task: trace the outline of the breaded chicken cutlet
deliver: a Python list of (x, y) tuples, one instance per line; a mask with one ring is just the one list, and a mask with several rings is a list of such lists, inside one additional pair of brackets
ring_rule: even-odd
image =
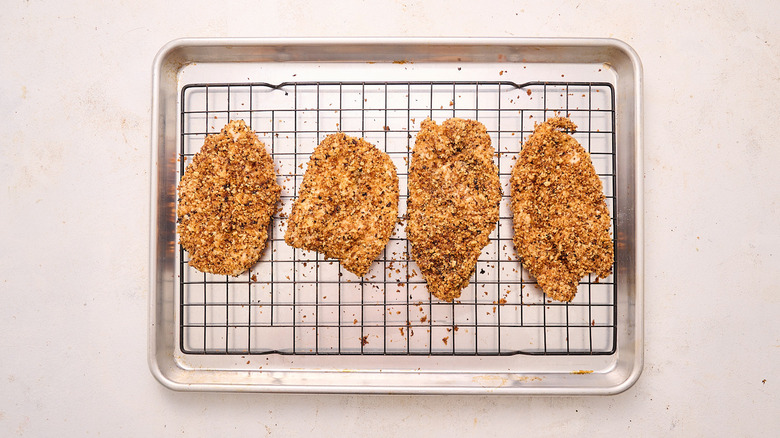
[(477, 121), (455, 118), (444, 121), (440, 126), (430, 119), (423, 121), (414, 146), (409, 172), (409, 185), (407, 237), (411, 244), (411, 254), (427, 282), (429, 291), (440, 300), (449, 301), (459, 297), (475, 269), (477, 260), (498, 220), (501, 191), (497, 166), (493, 163), (494, 147), (484, 125)]
[(524, 265), (535, 278), (546, 295), (555, 300), (567, 302), (574, 298), (579, 280), (591, 272), (602, 278), (610, 274), (614, 260), (613, 245), (610, 234), (610, 218), (601, 183), (587, 151), (571, 136), (562, 131), (575, 131), (577, 126), (567, 118), (556, 117), (539, 124), (524, 145), (512, 171), (511, 190), (515, 247)]
[(266, 245), (269, 222), (277, 209), (281, 188), (277, 183), (272, 160), (264, 145), (241, 119), (229, 123), (217, 134), (207, 136), (200, 151), (196, 153), (181, 179), (178, 186), (177, 229), (182, 247), (189, 253), (189, 265), (200, 271), (216, 274), (237, 276), (247, 270), (259, 260)]
[(342, 133), (328, 135), (315, 149), (308, 164), (297, 199), (293, 205), (284, 240), (293, 247), (324, 253), (325, 257), (339, 259), (343, 267), (358, 276), (363, 276), (368, 272), (371, 264), (388, 243), (398, 218), (399, 184), (395, 167), (388, 155), (363, 139), (349, 137)]

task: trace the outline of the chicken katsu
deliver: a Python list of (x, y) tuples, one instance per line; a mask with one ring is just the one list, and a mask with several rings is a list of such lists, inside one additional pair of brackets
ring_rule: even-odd
[(230, 122), (217, 134), (207, 136), (200, 151), (194, 155), (178, 185), (177, 228), (181, 245), (189, 254), (189, 265), (200, 271), (213, 274), (237, 276), (251, 267), (261, 258), (268, 236), (268, 226), (273, 215), (277, 210), (281, 189), (276, 180), (273, 162), (264, 145), (242, 119)]
[(610, 233), (610, 218), (601, 182), (592, 163), (590, 155), (573, 137), (564, 131), (574, 132), (577, 126), (566, 117), (554, 117), (536, 126), (533, 133), (524, 144), (512, 171), (511, 180), (511, 196), (513, 216), (514, 244), (523, 264), (536, 279), (543, 292), (552, 299), (567, 302), (575, 297), (579, 281), (591, 272), (602, 279), (611, 273), (614, 257), (613, 245)]
[(485, 126), (478, 121), (452, 118), (439, 125), (430, 119), (424, 121), (415, 141), (409, 171), (409, 195), (407, 207), (408, 219), (406, 230), (412, 255), (427, 282), (428, 291), (440, 300), (449, 301), (460, 297), (462, 289), (467, 286), (482, 250), (487, 244), (498, 219), (501, 191), (497, 166), (493, 162), (494, 150)]
[(363, 139), (350, 137), (342, 133), (328, 135), (315, 149), (309, 161), (297, 199), (293, 205), (284, 239), (290, 246), (322, 253), (327, 257), (338, 259), (343, 267), (358, 276), (364, 276), (369, 270), (371, 264), (385, 247), (391, 236), (398, 218), (399, 182), (395, 167), (388, 155)]

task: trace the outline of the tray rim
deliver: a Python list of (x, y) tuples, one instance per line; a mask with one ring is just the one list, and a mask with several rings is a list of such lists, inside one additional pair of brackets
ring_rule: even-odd
[[(502, 37), (458, 38), (355, 37), (321, 38), (298, 37), (292, 38), (179, 38), (166, 43), (158, 52), (153, 61), (150, 193), (150, 237), (148, 339), (147, 362), (152, 375), (164, 386), (173, 390), (309, 393), (436, 394), (488, 394), (567, 395), (611, 395), (623, 392), (633, 386), (642, 373), (644, 361), (644, 284), (643, 151), (643, 70), (639, 56), (633, 48), (621, 40), (610, 38), (506, 38)], [(634, 152), (634, 227), (635, 245), (633, 253), (634, 265), (634, 297), (635, 350), (631, 371), (619, 384), (602, 387), (562, 387), (504, 386), (496, 387), (474, 386), (412, 386), (298, 385), (282, 385), (243, 383), (186, 383), (177, 381), (162, 370), (157, 355), (157, 255), (158, 209), (154, 201), (159, 189), (157, 182), (161, 106), (160, 97), (162, 75), (166, 64), (177, 51), (191, 47), (212, 47), (216, 48), (266, 46), (301, 46), (356, 45), (365, 46), (388, 45), (422, 45), (433, 46), (456, 45), (499, 45), (540, 48), (573, 47), (601, 47), (615, 50), (627, 57), (633, 70)]]

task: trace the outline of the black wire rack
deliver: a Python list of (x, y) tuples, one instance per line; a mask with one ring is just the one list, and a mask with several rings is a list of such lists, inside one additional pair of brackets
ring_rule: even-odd
[[(207, 275), (187, 266), (187, 253), (178, 246), (178, 334), (181, 351), (188, 354), (372, 355), (607, 355), (616, 352), (617, 292), (615, 274), (605, 279), (584, 278), (572, 303), (548, 300), (518, 260), (513, 245), (508, 181), (515, 158), (536, 123), (556, 115), (567, 115), (579, 126), (574, 136), (590, 153), (603, 185), (615, 230), (616, 219), (615, 98), (613, 85), (605, 82), (390, 82), (209, 83), (185, 85), (181, 92), (180, 177), (207, 135), (219, 132), (229, 120), (244, 119), (271, 151), (282, 187), (282, 212), (273, 218), (268, 246), (262, 259), (248, 272), (237, 277)], [(478, 119), (487, 127), (495, 149), (503, 193), (498, 224), (478, 261), (474, 275), (459, 299), (451, 303), (432, 299), (416, 264), (410, 259), (409, 244), (404, 235), (408, 166), (416, 133), (422, 121), (429, 117), (440, 122), (451, 117)], [(339, 131), (366, 139), (388, 153), (397, 167), (400, 184), (399, 223), (392, 238), (367, 275), (359, 278), (340, 267), (338, 261), (325, 259), (322, 255), (289, 247), (283, 240), (287, 216), (297, 193), (311, 152), (326, 135)]]

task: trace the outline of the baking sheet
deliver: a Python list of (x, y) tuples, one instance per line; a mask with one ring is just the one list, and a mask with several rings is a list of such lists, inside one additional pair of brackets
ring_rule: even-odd
[[(164, 384), (177, 389), (232, 389), (266, 391), (592, 393), (618, 392), (633, 383), (641, 369), (641, 221), (636, 215), (642, 192), (636, 176), (639, 165), (641, 67), (631, 49), (614, 40), (495, 40), (376, 41), (330, 40), (184, 40), (171, 43), (156, 60), (153, 150), (156, 171), (152, 196), (153, 221), (150, 362), (153, 372)], [(316, 332), (333, 328), (335, 319), (326, 317), (313, 324), (304, 324), (299, 309), (319, 309), (328, 291), (314, 291), (313, 301), (290, 306), (290, 319), (293, 335), (271, 332), (273, 320), (258, 325), (260, 314), (255, 314), (256, 340), (278, 339), (279, 348), (254, 349), (234, 331), (246, 321), (230, 309), (260, 310), (263, 303), (253, 303), (251, 273), (234, 280), (202, 278), (192, 284), (205, 284), (202, 303), (191, 302), (193, 309), (203, 308), (202, 338), (188, 332), (181, 319), (188, 295), (182, 292), (183, 278), (196, 277), (183, 263), (173, 233), (175, 184), (187, 154), (176, 154), (203, 140), (182, 134), (204, 121), (203, 134), (218, 131), (228, 119), (239, 118), (256, 90), (251, 84), (294, 84), (274, 96), (258, 96), (266, 107), (280, 109), (280, 102), (299, 84), (370, 80), (368, 94), (363, 88), (360, 135), (387, 142), (387, 133), (415, 133), (412, 126), (396, 129), (387, 121), (388, 109), (400, 106), (384, 97), (384, 104), (374, 108), (373, 84), (384, 82), (438, 81), (468, 83), (437, 106), (435, 88), (425, 95), (428, 104), (411, 103), (413, 93), (407, 93), (408, 111), (397, 114), (398, 121), (425, 117), (470, 116), (460, 111), (483, 110), (481, 119), (494, 132), (494, 145), (509, 158), (519, 150), (520, 139), (531, 131), (533, 115), (542, 120), (552, 108), (572, 113), (595, 95), (592, 89), (582, 94), (582, 83), (608, 84), (613, 101), (608, 125), (588, 128), (587, 136), (605, 135), (606, 141), (587, 139), (587, 144), (599, 147), (613, 137), (616, 152), (599, 172), (615, 179), (604, 185), (615, 200), (617, 267), (613, 285), (615, 297), (604, 303), (612, 312), (599, 318), (599, 325), (614, 330), (613, 345), (594, 350), (612, 354), (572, 355), (582, 349), (572, 327), (583, 327), (593, 354), (593, 330), (578, 307), (533, 301), (543, 297), (538, 291), (526, 291), (528, 302), (513, 303), (514, 310), (491, 302), (501, 300), (501, 282), (480, 301), (479, 273), (496, 269), (489, 264), (478, 266), (473, 299), (466, 293), (469, 320), (461, 321), (462, 329), (484, 327), (482, 338), (472, 334), (458, 341), (453, 331), (458, 313), (454, 305), (438, 315), (428, 299), (421, 313), (428, 323), (417, 327), (422, 343), (418, 350), (411, 347), (409, 332), (388, 352), (390, 334), (386, 312), (405, 306), (400, 325), (409, 321), (409, 300), (388, 303), (387, 283), (367, 300), (363, 281), (360, 306), (338, 299), (339, 318), (329, 339)], [(260, 110), (243, 114), (257, 119), (255, 129), (270, 136), (278, 150), (314, 148), (319, 134), (304, 136), (303, 121), (321, 126), (323, 104), (301, 118), (307, 107), (304, 96), (284, 129), (284, 116), (272, 130), (261, 127), (267, 114)], [(546, 320), (529, 335), (502, 337), (506, 341), (544, 344), (543, 356), (516, 354), (538, 352), (539, 346), (504, 350), (496, 345), (501, 333), (512, 331), (512, 317), (522, 317), (529, 307)], [(505, 111), (517, 104), (518, 116), (505, 116), (484, 114), (497, 106), (468, 102), (472, 82), (501, 84), (493, 92)], [(354, 335), (340, 317), (344, 307), (365, 310), (367, 301), (383, 312), (383, 316), (361, 317)], [(211, 102), (199, 109), (198, 85), (211, 84)], [(321, 266), (316, 254), (299, 254), (294, 263), (303, 272), (302, 263)], [(484, 259), (511, 262), (511, 256), (497, 246)], [(286, 165), (293, 182), (302, 175), (295, 163), (276, 163), (282, 174)], [(290, 283), (292, 300), (308, 283), (294, 276)], [(227, 290), (242, 290), (246, 283), (247, 297), (231, 299)], [(385, 254), (380, 264), (384, 276), (388, 263), (399, 262)], [(336, 355), (320, 356), (320, 342)], [(400, 277), (389, 284), (406, 283), (407, 293), (409, 278)], [(529, 123), (515, 131), (507, 123)], [(583, 319), (584, 324), (571, 324), (570, 317)], [(548, 84), (565, 81), (573, 88)], [(441, 97), (449, 97), (451, 90), (442, 88)], [(607, 106), (590, 101), (588, 108)], [(225, 290), (224, 302), (214, 301)], [(554, 329), (565, 320), (565, 331)], [(530, 103), (534, 95), (545, 103)], [(548, 339), (560, 348), (547, 348)], [(399, 160), (397, 167), (405, 170), (406, 163)], [(368, 344), (359, 341), (368, 332)], [(350, 341), (342, 351), (342, 338)], [(293, 140), (279, 139), (280, 132)], [(397, 241), (403, 243), (400, 226)], [(592, 302), (582, 308), (593, 311)], [(273, 232), (282, 237), (282, 227)], [(311, 327), (316, 336), (306, 335)], [(495, 241), (501, 243), (499, 229)]]

